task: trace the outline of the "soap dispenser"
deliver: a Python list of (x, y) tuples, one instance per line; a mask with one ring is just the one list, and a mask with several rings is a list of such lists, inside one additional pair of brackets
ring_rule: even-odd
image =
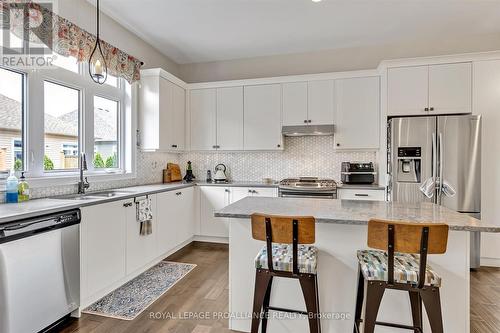
[(6, 195), (5, 199), (6, 203), (17, 203), (18, 201), (18, 180), (16, 176), (15, 175), (15, 171), (11, 170), (9, 176), (6, 181)]
[(23, 171), (21, 174), (20, 181), (18, 187), (18, 201), (20, 202), (27, 201), (29, 200), (30, 192), (29, 184), (27, 182)]

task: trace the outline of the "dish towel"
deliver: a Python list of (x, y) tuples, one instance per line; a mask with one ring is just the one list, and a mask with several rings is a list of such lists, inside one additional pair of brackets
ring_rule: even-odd
[(136, 201), (136, 219), (139, 224), (140, 222), (140, 235), (147, 235), (152, 234), (152, 220), (153, 218), (151, 206), (151, 199), (148, 197)]
[(423, 182), (423, 183), (420, 187), (420, 191), (428, 198), (432, 198), (434, 195), (436, 180), (432, 177)]

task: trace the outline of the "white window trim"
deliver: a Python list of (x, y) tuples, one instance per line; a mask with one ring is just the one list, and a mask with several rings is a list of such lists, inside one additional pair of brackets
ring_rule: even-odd
[[(137, 108), (138, 84), (127, 85), (122, 82), (116, 87), (109, 85), (98, 85), (89, 77), (86, 63), (80, 63), (80, 72), (76, 73), (65, 69), (22, 70), (6, 67), (5, 69), (25, 74), (25, 89), (24, 140), (23, 145), (25, 173), (31, 186), (35, 187), (51, 185), (65, 185), (76, 184), (79, 180), (79, 170), (56, 170), (48, 172), (43, 170), (43, 158), (45, 149), (44, 134), (44, 118), (44, 80), (80, 90), (80, 122), (79, 149), (84, 151), (87, 157), (88, 170), (85, 174), (91, 182), (103, 182), (136, 178), (136, 154)], [(110, 169), (94, 170), (92, 160), (94, 147), (93, 114), (93, 95), (118, 101), (119, 113), (119, 142), (118, 147), (119, 169)], [(0, 179), (0, 187), (5, 183), (5, 179)]]

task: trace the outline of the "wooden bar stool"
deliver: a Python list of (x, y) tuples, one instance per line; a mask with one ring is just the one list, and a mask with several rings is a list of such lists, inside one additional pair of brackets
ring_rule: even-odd
[[(269, 310), (292, 313), (298, 313), (308, 316), (310, 333), (320, 333), (319, 303), (317, 277), (317, 249), (309, 244), (315, 243), (315, 219), (311, 217), (293, 217), (253, 214), (251, 218), (252, 228), (252, 237), (257, 240), (266, 241), (266, 244), (258, 254), (255, 260), (256, 274), (251, 333), (257, 333), (262, 317), (262, 333), (266, 333)], [(307, 312), (269, 306), (273, 277), (295, 278), (299, 280), (305, 300)]]
[[(359, 333), (359, 323), (364, 322), (364, 333), (373, 333), (376, 325), (386, 326), (410, 330), (417, 332), (423, 332), (422, 310), (422, 301), (425, 306), (432, 333), (443, 333), (443, 327), (439, 288), (441, 284), (441, 279), (427, 263), (427, 254), (442, 254), (446, 252), (449, 227), (445, 224), (431, 224), (376, 220), (370, 220), (368, 226), (368, 247), (378, 250), (360, 250), (357, 254), (360, 269), (355, 316), (354, 333)], [(393, 289), (408, 292), (412, 312), (413, 326), (382, 322), (376, 321), (379, 308), (386, 289)], [(363, 321), (361, 318), (364, 296), (365, 279), (367, 283), (365, 317)]]

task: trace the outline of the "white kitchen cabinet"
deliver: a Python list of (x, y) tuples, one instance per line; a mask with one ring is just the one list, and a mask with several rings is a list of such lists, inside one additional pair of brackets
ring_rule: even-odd
[(409, 67), (392, 68), (388, 69), (388, 76), (387, 80), (388, 88), (388, 99), (387, 104), (388, 111), (388, 116), (425, 115), (427, 114), (426, 108), (428, 108), (428, 66), (413, 66)]
[(185, 89), (175, 84), (161, 76), (161, 72), (154, 73), (143, 76), (141, 80), (141, 86), (139, 94), (139, 123), (140, 143), (143, 150), (178, 152), (185, 150), (185, 116), (186, 112), (185, 103)]
[(388, 79), (387, 104), (388, 116), (429, 115), (470, 113), (472, 110), (472, 63), (454, 63), (452, 64), (443, 64), (392, 68), (388, 69)]
[(81, 208), (82, 217), (81, 224), (81, 241), (80, 245), (81, 261), (81, 299), (83, 301), (105, 289), (126, 276), (126, 265), (127, 209), (123, 205), (133, 202), (133, 199), (125, 200)]
[(345, 200), (355, 200), (378, 201), (385, 201), (385, 190), (381, 189), (356, 189), (342, 188), (338, 188), (338, 199)]
[(243, 87), (229, 87), (225, 88), (217, 88), (217, 127), (216, 129), (217, 135), (216, 145), (218, 150), (243, 150)]
[(230, 196), (230, 203), (233, 203), (242, 199), (249, 196), (262, 197), (278, 197), (278, 192), (277, 188), (255, 187), (231, 187), (230, 190), (231, 195)]
[(195, 209), (193, 208), (194, 204), (194, 189), (191, 187), (157, 194), (157, 256), (166, 254), (177, 246), (187, 241), (193, 237), (194, 233)]
[(294, 126), (307, 124), (308, 114), (308, 82), (294, 82), (292, 83), (284, 83), (282, 87), (283, 91), (283, 126)]
[(379, 136), (380, 122), (380, 81), (379, 77), (361, 77), (337, 80), (335, 88), (337, 105), (336, 109), (335, 134), (334, 138), (336, 149), (378, 149), (380, 140)]
[[(500, 130), (500, 59), (497, 60), (480, 61), (474, 62), (474, 115), (482, 115), (482, 123), (481, 140), (482, 144), (481, 163), (481, 221), (486, 224), (499, 225), (500, 207), (500, 174), (497, 169), (500, 163)], [(481, 259), (482, 265), (491, 266), (498, 266), (500, 259), (500, 234), (481, 233)]]
[(229, 230), (228, 219), (224, 218), (214, 217), (214, 212), (223, 208), (230, 204), (230, 189), (225, 187), (215, 186), (200, 186), (200, 233), (202, 236), (217, 237), (229, 237)]
[(194, 206), (195, 202), (194, 197), (194, 188), (192, 187), (182, 189), (173, 191), (175, 195), (174, 207), (178, 214), (176, 221), (177, 235), (177, 245), (182, 244), (191, 239), (194, 235), (195, 211)]
[(281, 130), (281, 84), (271, 84), (267, 85), (244, 86), (244, 150), (281, 150), (283, 146)]
[(334, 98), (334, 90), (335, 80), (319, 80), (317, 81), (312, 81), (308, 82), (308, 115), (307, 119), (309, 124), (316, 125), (333, 124), (334, 122), (335, 107)]
[(472, 63), (458, 63), (456, 64), (451, 64), (435, 65), (429, 66), (429, 106), (433, 113), (442, 114), (447, 114), (468, 113), (472, 112)]
[[(135, 199), (129, 199), (124, 204), (126, 207), (121, 208), (125, 211), (126, 217), (123, 222), (126, 223), (126, 275), (131, 274), (151, 261), (157, 256), (157, 237), (158, 227), (157, 225), (158, 217), (156, 213), (156, 195), (151, 195), (153, 217), (152, 224), (152, 233), (148, 235), (140, 235), (140, 223), (137, 222), (136, 217), (136, 206)], [(138, 200), (145, 197), (137, 197), (136, 199)]]
[(191, 150), (212, 150), (216, 149), (216, 120), (217, 102), (216, 89), (209, 88), (211, 89), (196, 89), (190, 91), (190, 132)]

